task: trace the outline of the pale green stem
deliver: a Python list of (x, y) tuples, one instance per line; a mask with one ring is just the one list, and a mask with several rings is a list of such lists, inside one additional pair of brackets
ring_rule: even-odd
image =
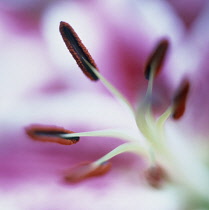
[(156, 73), (152, 70), (151, 69), (150, 77), (148, 82), (148, 86), (146, 94), (145, 99), (149, 97), (152, 97), (152, 93), (154, 80), (154, 73)]
[(133, 116), (135, 116), (135, 112), (132, 106), (128, 101), (115, 87), (100, 74), (98, 70), (93, 67), (88, 61), (83, 58), (86, 63), (91, 69), (93, 72), (100, 80), (103, 84), (112, 94), (113, 95), (126, 106)]
[(145, 98), (146, 108), (146, 120), (149, 127), (149, 125), (153, 126), (155, 120), (154, 119), (152, 113), (152, 97), (153, 87), (155, 72), (154, 70), (151, 70), (150, 76), (148, 84), (148, 86)]
[(151, 136), (149, 134), (151, 128), (153, 131), (154, 125), (154, 121), (151, 110), (151, 103), (152, 93), (154, 78), (154, 72), (155, 71), (151, 70), (149, 81), (148, 80), (148, 85), (145, 97), (142, 103), (139, 107), (137, 111), (136, 119), (137, 125), (139, 129), (143, 134), (146, 137), (150, 139)]
[(171, 116), (173, 109), (172, 107), (168, 107), (166, 111), (158, 118), (157, 122), (157, 126), (161, 131), (167, 119)]
[(150, 156), (150, 164), (151, 166), (149, 167), (152, 167), (156, 165), (156, 160), (155, 153), (152, 147), (150, 147), (150, 152), (149, 150)]
[(128, 141), (138, 141), (140, 140), (132, 136), (121, 130), (107, 129), (109, 130), (102, 130), (86, 132), (73, 133), (67, 134), (61, 134), (58, 136), (64, 137), (62, 138), (79, 137), (110, 137), (117, 138)]
[(132, 152), (142, 155), (142, 154), (147, 157), (148, 155), (146, 150), (138, 144), (128, 143), (124, 143), (126, 144), (123, 144), (114, 149), (110, 152), (94, 162), (94, 164), (99, 165), (118, 155), (125, 152)]

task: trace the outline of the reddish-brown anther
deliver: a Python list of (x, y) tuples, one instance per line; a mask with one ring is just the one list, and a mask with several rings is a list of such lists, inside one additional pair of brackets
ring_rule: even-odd
[(74, 132), (67, 130), (61, 127), (54, 126), (38, 125), (32, 125), (25, 128), (27, 135), (31, 138), (35, 140), (46, 142), (53, 142), (66, 145), (71, 145), (76, 143), (79, 141), (79, 137), (66, 137), (66, 138), (59, 136), (62, 134), (69, 134), (74, 133)]
[(161, 166), (157, 165), (150, 167), (149, 169), (145, 171), (145, 176), (149, 184), (153, 187), (157, 188), (161, 187), (166, 178), (166, 174), (164, 170)]
[(106, 173), (110, 170), (112, 165), (110, 162), (106, 162), (98, 166), (94, 166), (91, 161), (87, 161), (82, 163), (81, 163), (73, 168), (69, 169), (66, 173), (65, 177), (65, 181), (70, 182), (71, 182), (75, 183), (83, 180), (87, 178), (104, 175)]
[(147, 62), (144, 73), (145, 77), (145, 78), (149, 80), (151, 74), (153, 70), (154, 76), (155, 78), (160, 72), (162, 68), (163, 64), (164, 61), (168, 50), (169, 44), (168, 40), (166, 39), (162, 39), (157, 45), (150, 56)]
[(172, 117), (177, 120), (178, 119), (180, 119), (183, 115), (185, 111), (186, 103), (190, 87), (190, 84), (188, 80), (184, 80), (180, 86), (180, 87), (177, 91), (175, 95), (173, 100), (173, 104), (174, 108), (173, 109), (173, 113)]
[(95, 62), (90, 54), (87, 49), (81, 41), (80, 39), (74, 30), (68, 23), (62, 21), (61, 20), (59, 29), (63, 39), (68, 49), (76, 61), (78, 65), (86, 76), (90, 79), (94, 81), (98, 80), (98, 78), (94, 73), (92, 70), (85, 61), (85, 60), (89, 62), (96, 70), (97, 68), (96, 64)]

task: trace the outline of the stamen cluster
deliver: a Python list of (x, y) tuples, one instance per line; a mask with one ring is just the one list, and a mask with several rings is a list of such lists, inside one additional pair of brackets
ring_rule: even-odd
[(69, 182), (77, 182), (90, 177), (102, 175), (109, 171), (111, 167), (109, 160), (115, 156), (125, 152), (133, 152), (139, 155), (143, 155), (150, 163), (146, 171), (145, 176), (152, 187), (160, 187), (167, 176), (163, 167), (159, 165), (156, 157), (156, 154), (164, 151), (162, 146), (164, 139), (163, 126), (166, 120), (172, 115), (174, 120), (179, 119), (183, 116), (190, 85), (188, 80), (184, 80), (175, 95), (171, 104), (163, 114), (156, 119), (152, 113), (151, 102), (149, 99), (152, 97), (152, 91), (154, 80), (162, 70), (169, 47), (169, 43), (168, 39), (162, 39), (156, 46), (148, 59), (144, 72), (145, 78), (148, 79), (148, 86), (146, 94), (143, 100), (136, 111), (126, 98), (110, 83), (100, 74), (94, 61), (87, 49), (71, 26), (65, 22), (60, 22), (60, 32), (66, 46), (85, 75), (90, 79), (94, 81), (101, 81), (106, 88), (111, 92), (113, 96), (123, 104), (130, 112), (139, 130), (144, 136), (146, 140), (146, 146), (142, 145), (137, 138), (115, 129), (87, 132), (76, 133), (66, 129), (54, 126), (33, 125), (26, 128), (26, 132), (31, 139), (48, 142), (53, 142), (61, 144), (70, 145), (77, 143), (82, 136), (91, 136), (102, 137), (102, 136), (118, 138), (128, 141), (129, 143), (122, 144), (99, 159), (93, 162), (85, 162), (69, 170), (64, 179)]

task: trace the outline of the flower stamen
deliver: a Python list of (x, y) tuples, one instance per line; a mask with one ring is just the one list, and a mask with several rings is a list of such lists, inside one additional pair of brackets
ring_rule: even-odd
[(147, 180), (147, 181), (152, 187), (157, 188), (161, 187), (166, 178), (166, 174), (164, 170), (161, 166), (157, 165), (153, 165), (155, 166), (152, 166), (145, 171), (145, 176)]
[(111, 169), (112, 164), (108, 162), (105, 162), (99, 165), (98, 165), (93, 162), (88, 161), (81, 163), (76, 166), (72, 168), (67, 171), (65, 177), (65, 181), (70, 182), (76, 183), (81, 181), (87, 178), (104, 175), (106, 173)]
[(189, 81), (185, 79), (181, 84), (174, 97), (173, 102), (173, 113), (172, 117), (176, 120), (181, 118), (183, 115), (185, 111), (185, 108), (188, 95), (190, 89), (190, 85)]
[(146, 154), (146, 150), (139, 145), (140, 144), (129, 143), (125, 143), (117, 147), (102, 157), (97, 160), (93, 162), (85, 162), (78, 165), (74, 167), (67, 171), (67, 173), (65, 176), (65, 180), (68, 182), (78, 182), (90, 177), (102, 175), (106, 173), (110, 170), (111, 166), (111, 162), (107, 162), (112, 158), (120, 154), (127, 152), (133, 152), (138, 154), (142, 154), (146, 156), (149, 156)]
[(70, 134), (75, 132), (71, 131), (70, 131), (63, 128), (62, 127), (41, 125), (32, 125), (25, 128), (27, 135), (34, 140), (36, 140), (46, 142), (53, 142), (66, 145), (71, 145), (76, 143), (79, 141), (79, 137), (78, 136), (68, 137), (62, 137), (63, 134)]
[(116, 138), (127, 141), (139, 142), (139, 139), (135, 137), (130, 133), (123, 130), (115, 129), (107, 129), (105, 130), (101, 130), (85, 132), (74, 133), (60, 134), (60, 137), (66, 138), (81, 137), (109, 137)]
[(61, 21), (60, 24), (60, 32), (65, 43), (68, 49), (76, 61), (78, 65), (87, 77), (96, 82), (99, 78), (100, 79), (105, 87), (120, 101), (127, 106), (130, 112), (134, 115), (134, 109), (124, 96), (109, 82), (99, 73), (96, 65), (93, 59), (86, 48), (83, 44), (78, 36), (74, 30), (68, 23)]
[(169, 43), (167, 39), (162, 39), (157, 45), (154, 49), (152, 53), (147, 62), (144, 73), (146, 79), (148, 79), (148, 85), (147, 89), (146, 94), (143, 101), (138, 107), (136, 118), (137, 125), (139, 129), (148, 139), (152, 139), (153, 138), (149, 131), (153, 131), (151, 133), (155, 133), (156, 127), (155, 120), (153, 116), (151, 108), (152, 102), (152, 92), (154, 80), (161, 70), (166, 56), (168, 51)]
[(159, 117), (157, 120), (157, 127), (160, 129), (162, 129), (166, 121), (171, 115), (173, 110), (171, 106), (169, 106), (164, 113), (160, 116)]
[(99, 164), (99, 165), (103, 163), (104, 162), (106, 162), (112, 158), (120, 154), (127, 152), (131, 152), (142, 155), (146, 157), (150, 156), (149, 155), (147, 152), (147, 150), (137, 143), (126, 143), (122, 144), (117, 147), (105, 155), (94, 162), (95, 164)]
[(81, 41), (77, 34), (74, 30), (68, 23), (61, 21), (60, 24), (60, 32), (65, 43), (68, 49), (76, 61), (78, 65), (86, 76), (90, 79), (97, 82), (98, 78), (88, 65), (87, 66), (85, 61), (84, 63), (84, 59), (88, 61), (93, 66), (94, 66), (96, 70), (97, 68), (96, 64), (87, 49)]
[(97, 71), (98, 70), (94, 68), (94, 66), (90, 65), (92, 64), (88, 62), (88, 61), (84, 59), (84, 60), (89, 67), (100, 80), (102, 83), (113, 96), (119, 101), (126, 106), (132, 115), (135, 116), (135, 112), (132, 106), (129, 102), (123, 95), (120, 91), (115, 88), (105, 77), (101, 75), (101, 73)]
[(156, 77), (160, 72), (162, 68), (163, 64), (164, 61), (168, 50), (169, 44), (168, 40), (166, 39), (162, 39), (157, 45), (155, 49), (153, 51), (151, 55), (148, 60), (146, 65), (144, 74), (146, 79), (148, 80), (153, 77), (150, 76)]

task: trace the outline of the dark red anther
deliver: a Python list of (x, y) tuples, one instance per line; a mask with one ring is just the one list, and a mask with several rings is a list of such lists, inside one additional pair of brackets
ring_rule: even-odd
[(157, 165), (153, 166), (146, 170), (145, 175), (146, 178), (149, 184), (153, 187), (157, 188), (161, 187), (163, 182), (164, 182), (166, 178), (166, 174), (164, 170), (161, 166)]
[(71, 182), (75, 183), (83, 180), (87, 178), (104, 175), (106, 173), (110, 170), (112, 165), (110, 162), (106, 162), (97, 166), (94, 166), (91, 161), (87, 161), (82, 163), (81, 163), (73, 168), (69, 169), (66, 173), (65, 177), (65, 181), (70, 182)]
[(172, 117), (177, 120), (178, 119), (180, 119), (183, 115), (185, 111), (186, 105), (186, 103), (190, 87), (190, 84), (188, 80), (184, 80), (177, 91), (175, 95), (173, 100), (173, 104), (174, 108), (173, 109), (173, 113)]
[(164, 39), (160, 41), (155, 48), (149, 58), (146, 65), (144, 74), (146, 79), (149, 80), (152, 72), (154, 73), (154, 77), (156, 77), (160, 72), (162, 68), (163, 64), (164, 61), (168, 50), (169, 44), (168, 40), (166, 39)]
[(98, 78), (94, 73), (92, 70), (85, 61), (85, 60), (89, 62), (96, 70), (97, 68), (96, 64), (95, 62), (90, 54), (87, 49), (81, 41), (80, 39), (74, 30), (68, 23), (62, 21), (61, 20), (59, 29), (63, 39), (68, 49), (76, 61), (78, 65), (86, 76), (90, 79), (94, 81), (98, 80)]
[(65, 129), (61, 127), (54, 126), (38, 125), (32, 125), (25, 128), (27, 135), (34, 140), (36, 140), (46, 142), (55, 142), (61, 144), (67, 145), (71, 145), (76, 143), (79, 141), (79, 137), (61, 137), (61, 134), (70, 134), (75, 132), (71, 131)]

